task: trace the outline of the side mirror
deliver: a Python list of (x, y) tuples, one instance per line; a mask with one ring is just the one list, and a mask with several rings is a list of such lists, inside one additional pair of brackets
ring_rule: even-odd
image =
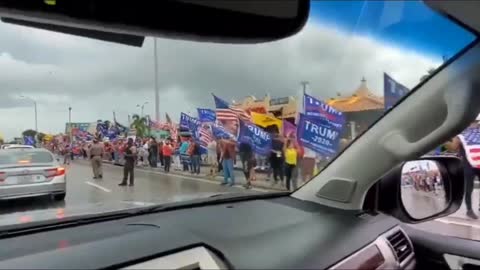
[(380, 180), (378, 190), (379, 206), (379, 210), (393, 216), (406, 223), (417, 223), (449, 215), (457, 211), (462, 204), (464, 193), (464, 183), (463, 168), (461, 160), (457, 157), (433, 156), (428, 156), (416, 160), (405, 162), (395, 168)]

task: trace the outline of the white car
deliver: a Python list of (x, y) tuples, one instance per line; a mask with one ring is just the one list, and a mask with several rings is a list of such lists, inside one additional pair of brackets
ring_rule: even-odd
[(29, 197), (46, 196), (50, 196), (56, 200), (63, 200), (66, 195), (66, 179), (65, 168), (61, 167), (57, 160), (51, 152), (45, 149), (25, 148), (21, 149), (10, 149), (7, 151), (0, 151), (0, 200), (5, 200)]

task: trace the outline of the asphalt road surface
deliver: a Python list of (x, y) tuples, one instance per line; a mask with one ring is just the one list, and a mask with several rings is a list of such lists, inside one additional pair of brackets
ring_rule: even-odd
[[(218, 182), (214, 182), (194, 176), (188, 176), (168, 174), (141, 169), (135, 169), (136, 178), (134, 187), (122, 187), (118, 186), (122, 178), (122, 167), (104, 164), (104, 178), (100, 180), (92, 180), (92, 170), (87, 161), (74, 161), (67, 169), (67, 194), (65, 201), (55, 202), (47, 198), (26, 199), (0, 203), (0, 226), (5, 225), (30, 222), (41, 219), (62, 218), (66, 216), (96, 213), (167, 202), (188, 200), (200, 197), (206, 197), (217, 193), (232, 192), (264, 192), (268, 190), (246, 190), (240, 186), (230, 187), (220, 186)], [(412, 226), (432, 232), (458, 237), (480, 240), (480, 220), (472, 220), (466, 217), (464, 204), (458, 212), (450, 216)], [(435, 196), (431, 194), (423, 195), (411, 191), (405, 198), (407, 206), (418, 216), (425, 215), (430, 211), (440, 210), (445, 204), (442, 194)], [(478, 207), (480, 194), (478, 188), (473, 195), (473, 204)]]
[(240, 186), (229, 187), (221, 186), (218, 182), (214, 182), (194, 176), (183, 176), (139, 169), (135, 169), (135, 186), (118, 186), (123, 176), (123, 167), (104, 164), (103, 169), (103, 179), (96, 180), (92, 178), (92, 169), (87, 161), (78, 160), (67, 166), (67, 195), (64, 201), (58, 202), (53, 201), (49, 198), (35, 198), (9, 201), (0, 203), (0, 225), (31, 221), (46, 218), (41, 216), (51, 212), (61, 213), (61, 215), (88, 213), (102, 209), (106, 211), (138, 206), (193, 199), (200, 197), (207, 197), (214, 194), (228, 192), (262, 192), (256, 189), (247, 190)]

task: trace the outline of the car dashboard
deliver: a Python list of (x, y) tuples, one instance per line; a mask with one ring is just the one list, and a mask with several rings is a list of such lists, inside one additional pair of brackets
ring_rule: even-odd
[(372, 215), (358, 212), (334, 209), (285, 196), (272, 199), (264, 199), (212, 205), (157, 213), (60, 229), (50, 230), (8, 238), (0, 239), (0, 269), (80, 269), (260, 269), (269, 268), (292, 269), (412, 269), (415, 265), (415, 254), (410, 240), (394, 218), (380, 214)]

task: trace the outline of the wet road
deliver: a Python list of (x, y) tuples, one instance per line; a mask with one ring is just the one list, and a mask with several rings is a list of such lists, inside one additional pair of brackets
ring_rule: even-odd
[(434, 192), (429, 192), (419, 191), (415, 190), (412, 186), (404, 186), (401, 190), (402, 194), (401, 195), (405, 208), (412, 218), (421, 219), (429, 217), (437, 213), (444, 211), (448, 206), (444, 190), (438, 189)]
[(203, 179), (199, 179), (194, 176), (167, 175), (163, 173), (139, 169), (135, 170), (135, 186), (118, 187), (123, 175), (122, 167), (109, 165), (103, 165), (103, 179), (97, 180), (92, 179), (92, 170), (87, 162), (80, 160), (73, 163), (67, 167), (67, 195), (64, 201), (58, 202), (53, 201), (49, 198), (38, 198), (26, 199), (4, 202), (0, 203), (0, 225), (24, 221), (43, 219), (40, 215), (44, 215), (45, 210), (66, 215), (85, 213), (101, 209), (108, 210), (121, 209), (129, 207), (176, 201), (182, 201), (202, 197), (206, 197), (216, 193), (233, 192), (261, 192), (257, 190), (246, 190), (241, 187), (230, 187), (222, 186), (215, 182)]

